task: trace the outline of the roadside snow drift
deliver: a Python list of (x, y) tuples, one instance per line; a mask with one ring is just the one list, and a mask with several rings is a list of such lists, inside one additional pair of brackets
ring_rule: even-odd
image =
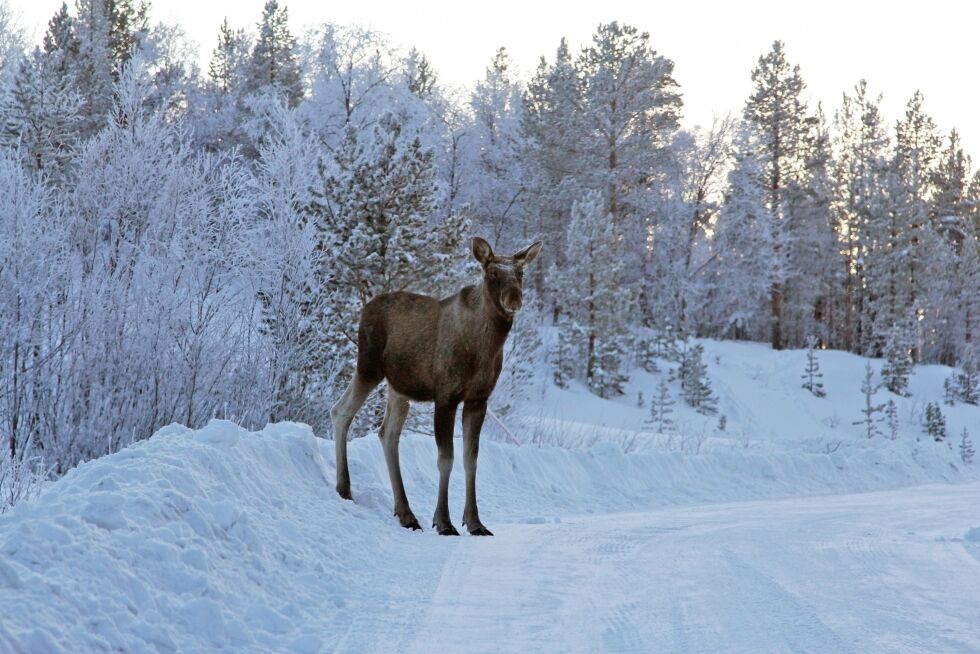
[[(444, 563), (462, 540), (487, 549), (502, 539), (450, 539), (402, 530), (390, 515), (390, 491), (378, 439), (358, 439), (349, 447), (355, 503), (339, 500), (333, 488), (332, 442), (320, 440), (304, 425), (282, 423), (252, 434), (229, 422), (215, 421), (197, 432), (175, 425), (119, 453), (84, 464), (49, 486), (36, 501), (20, 504), (0, 519), (0, 606), (4, 606), (0, 651), (31, 652), (130, 651), (188, 652), (225, 647), (232, 651), (388, 651), (392, 633), (424, 619), (426, 598), (435, 594)], [(487, 442), (481, 452), (479, 486), (482, 517), (499, 535), (520, 526), (560, 524), (560, 517), (677, 504), (899, 486), (916, 481), (958, 478), (944, 448), (910, 463), (907, 454), (880, 448), (851, 452), (846, 459), (820, 453), (792, 455), (725, 448), (696, 455), (654, 451), (626, 454), (608, 442), (580, 452), (552, 447), (523, 447)], [(430, 437), (405, 434), (402, 444), (402, 465), (412, 507), (426, 526), (436, 497), (436, 451)], [(458, 456), (451, 489), (451, 513), (458, 521), (463, 498)]]

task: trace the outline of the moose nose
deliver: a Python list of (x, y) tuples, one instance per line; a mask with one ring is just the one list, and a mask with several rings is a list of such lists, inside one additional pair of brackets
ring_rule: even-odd
[(512, 291), (505, 294), (501, 303), (505, 310), (511, 313), (517, 313), (522, 307), (522, 297), (520, 293)]

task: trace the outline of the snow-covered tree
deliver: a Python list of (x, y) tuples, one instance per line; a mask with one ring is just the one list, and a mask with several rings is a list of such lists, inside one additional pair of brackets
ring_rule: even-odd
[(573, 205), (572, 217), (565, 237), (567, 268), (557, 272), (556, 287), (556, 304), (561, 312), (568, 315), (571, 322), (580, 326), (583, 332), (583, 341), (577, 344), (584, 366), (585, 380), (593, 391), (603, 397), (621, 394), (624, 381), (625, 356), (628, 350), (626, 340), (627, 316), (630, 288), (622, 284), (622, 263), (618, 256), (618, 242), (601, 193), (590, 192)]
[(881, 434), (878, 424), (882, 421), (882, 417), (877, 415), (885, 408), (885, 404), (874, 404), (874, 396), (880, 386), (874, 382), (874, 372), (870, 362), (866, 362), (865, 373), (861, 385), (861, 392), (864, 398), (864, 406), (861, 411), (863, 419), (851, 423), (855, 425), (863, 425), (865, 429), (865, 433), (868, 439)]
[(784, 342), (782, 331), (783, 285), (786, 272), (782, 264), (788, 255), (787, 224), (796, 218), (789, 212), (787, 192), (795, 184), (804, 185), (812, 122), (803, 99), (804, 83), (798, 66), (791, 65), (787, 60), (784, 43), (776, 40), (770, 52), (760, 58), (757, 67), (752, 71), (753, 91), (744, 108), (744, 119), (758, 134), (759, 147), (758, 154), (762, 170), (762, 182), (765, 192), (765, 208), (772, 217), (771, 250), (767, 255), (778, 273), (770, 288), (770, 339), (774, 349), (782, 349)]
[(893, 399), (890, 397), (884, 408), (885, 416), (885, 423), (888, 430), (888, 436), (891, 440), (895, 440), (898, 435), (899, 423), (899, 419), (897, 406)]
[(530, 234), (526, 205), (528, 190), (526, 182), (527, 172), (523, 156), (523, 144), (520, 132), (523, 109), (520, 84), (511, 78), (510, 61), (505, 49), (501, 48), (496, 53), (482, 80), (476, 86), (470, 102), (474, 121), (466, 142), (474, 160), (463, 201), (469, 203), (473, 223), (481, 232), (489, 235), (492, 241), (506, 248), (527, 240)]
[(913, 367), (911, 352), (913, 347), (911, 329), (907, 323), (900, 323), (893, 326), (886, 341), (884, 355), (886, 360), (881, 371), (881, 376), (885, 387), (890, 391), (900, 396), (905, 396), (909, 395), (908, 386)]
[(696, 344), (686, 349), (679, 371), (682, 395), (686, 403), (702, 414), (709, 415), (717, 412), (717, 398), (713, 395), (707, 373), (707, 367), (703, 360), (704, 347), (700, 344)]
[(648, 422), (652, 423), (657, 432), (661, 434), (670, 433), (674, 428), (674, 422), (670, 417), (673, 412), (673, 406), (676, 402), (671, 397), (668, 385), (665, 377), (661, 377), (655, 392), (651, 397), (650, 408), (650, 418)]
[(924, 417), (925, 422), (924, 426), (927, 434), (933, 437), (935, 441), (940, 442), (946, 439), (947, 435), (945, 417), (942, 412), (940, 406), (936, 403), (931, 402), (927, 404)]
[(762, 169), (753, 148), (754, 138), (750, 130), (744, 129), (737, 135), (735, 164), (729, 174), (726, 197), (717, 219), (711, 244), (714, 256), (703, 269), (704, 281), (702, 320), (710, 321), (711, 333), (734, 338), (766, 338), (769, 326), (767, 316), (773, 282), (778, 275), (777, 263), (773, 258), (773, 217), (765, 206), (766, 191), (760, 182)]
[(80, 137), (82, 99), (72, 88), (71, 81), (57, 68), (61, 54), (50, 54), (36, 48), (32, 54), (22, 59), (5, 107), (6, 123), (3, 127), (2, 140), (9, 147), (15, 148), (19, 153), (26, 168), (47, 178), (53, 183), (60, 184), (64, 178)]
[(959, 445), (959, 449), (962, 462), (969, 465), (973, 461), (975, 454), (972, 444), (969, 433), (965, 426), (961, 434), (961, 441)]
[(844, 275), (841, 306), (836, 307), (841, 319), (833, 333), (839, 336), (839, 343), (851, 351), (866, 353), (872, 336), (873, 310), (869, 293), (875, 275), (879, 275), (879, 259), (876, 255), (881, 244), (879, 222), (887, 213), (888, 136), (880, 110), (881, 96), (870, 96), (866, 80), (860, 80), (852, 94), (845, 94), (841, 108), (835, 115), (834, 164), (834, 178), (836, 182), (832, 211), (841, 239), (841, 263)]
[(807, 338), (806, 345), (806, 365), (802, 377), (804, 381), (802, 387), (810, 392), (817, 397), (824, 397), (826, 393), (820, 380), (823, 376), (819, 368), (819, 362), (816, 352), (818, 341), (816, 337), (811, 335)]
[[(277, 0), (267, 0), (264, 6), (262, 16), (257, 26), (257, 33), (248, 65), (245, 86), (247, 92), (252, 93), (267, 91), (282, 95), (290, 107), (296, 107), (302, 98), (304, 91), (302, 79), (302, 73), (296, 41), (289, 29), (288, 22), (288, 8), (279, 6)], [(230, 35), (233, 40), (239, 39), (234, 35)], [(230, 45), (233, 49), (237, 44)]]

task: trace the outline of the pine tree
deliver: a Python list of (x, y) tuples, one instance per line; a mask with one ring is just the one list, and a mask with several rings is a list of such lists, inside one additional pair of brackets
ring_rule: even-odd
[(717, 413), (717, 398), (713, 396), (707, 373), (707, 367), (703, 360), (704, 349), (702, 345), (696, 344), (687, 350), (680, 367), (679, 373), (683, 398), (688, 405), (694, 408), (700, 413), (707, 415)]
[(625, 380), (624, 369), (627, 352), (626, 329), (631, 288), (622, 283), (623, 263), (619, 257), (618, 244), (601, 195), (592, 191), (574, 204), (566, 235), (567, 251), (567, 265), (563, 270), (551, 269), (558, 274), (554, 279), (555, 295), (564, 311), (569, 315), (571, 323), (579, 325), (583, 331), (581, 349), (586, 381), (590, 388), (604, 398), (620, 394)]
[(956, 397), (956, 393), (954, 389), (954, 385), (955, 373), (954, 375), (945, 379), (943, 384), (944, 394), (944, 403), (952, 407), (955, 403)]
[(301, 71), (296, 41), (288, 27), (288, 11), (286, 7), (280, 8), (277, 0), (266, 0), (261, 19), (257, 26), (258, 32), (252, 51), (249, 65), (246, 92), (255, 93), (265, 89), (271, 89), (284, 95), (289, 106), (294, 107), (298, 105), (304, 94)]
[(883, 419), (880, 417), (875, 417), (885, 408), (884, 404), (874, 404), (873, 398), (880, 385), (874, 383), (874, 372), (870, 362), (866, 362), (865, 374), (861, 386), (861, 392), (865, 399), (865, 405), (862, 411), (864, 418), (851, 424), (858, 425), (864, 425), (867, 438), (870, 438), (881, 433), (878, 424)]
[(555, 384), (560, 388), (567, 388), (572, 380), (580, 376), (580, 372), (582, 357), (582, 344), (585, 340), (583, 331), (579, 325), (573, 322), (569, 316), (563, 313), (559, 316), (556, 326), (556, 337), (549, 355)]
[(640, 182), (656, 174), (662, 163), (667, 146), (678, 127), (681, 101), (673, 75), (674, 63), (652, 49), (649, 34), (629, 25), (612, 22), (600, 25), (593, 36), (591, 45), (583, 49), (575, 64), (582, 86), (582, 114), (585, 140), (580, 181), (589, 188), (602, 189), (607, 211), (617, 235), (642, 233), (646, 226), (642, 220), (648, 205), (648, 187)]
[(891, 392), (903, 397), (909, 394), (908, 388), (909, 380), (913, 367), (911, 352), (912, 348), (909, 328), (903, 324), (896, 324), (892, 328), (885, 346), (884, 354), (886, 361), (882, 368), (881, 374), (885, 387)]
[[(782, 263), (789, 253), (786, 224), (793, 219), (787, 208), (787, 189), (792, 184), (804, 184), (807, 153), (812, 121), (807, 114), (807, 108), (802, 96), (805, 86), (798, 66), (793, 66), (787, 61), (783, 42), (775, 41), (771, 52), (760, 58), (757, 67), (752, 71), (753, 91), (744, 108), (744, 118), (755, 130), (759, 136), (763, 183), (766, 195), (765, 207), (773, 218), (771, 257), (777, 274), (785, 272)], [(782, 349), (784, 345), (782, 326), (783, 280), (780, 274), (773, 282), (770, 289), (770, 339), (774, 349)]]
[(422, 99), (429, 98), (435, 90), (437, 79), (436, 73), (426, 56), (413, 47), (407, 56), (405, 62), (405, 79), (406, 85), (410, 92)]
[(888, 436), (891, 440), (895, 440), (898, 436), (899, 420), (897, 406), (892, 398), (889, 399), (885, 407), (885, 420), (888, 431)]
[(972, 359), (966, 359), (963, 363), (961, 371), (956, 373), (955, 392), (957, 399), (968, 404), (977, 405), (980, 401), (980, 371)]
[(938, 404), (931, 402), (927, 404), (925, 414), (925, 425), (926, 433), (933, 437), (935, 441), (939, 442), (944, 441), (947, 435), (945, 418)]
[(824, 397), (826, 393), (823, 388), (823, 383), (818, 380), (824, 376), (819, 369), (819, 361), (816, 355), (816, 348), (819, 340), (816, 337), (811, 335), (807, 339), (806, 343), (807, 351), (807, 363), (802, 377), (804, 382), (802, 387), (810, 392), (817, 397)]
[(2, 133), (2, 142), (10, 147), (17, 147), (27, 169), (45, 176), (54, 184), (62, 184), (80, 137), (82, 98), (72, 90), (70, 80), (58, 72), (56, 56), (36, 49), (31, 55), (23, 59), (4, 109), (6, 120)]
[(516, 239), (529, 232), (528, 216), (526, 208), (527, 192), (527, 169), (525, 163), (521, 130), (523, 106), (519, 83), (511, 78), (510, 60), (505, 49), (500, 47), (487, 70), (484, 77), (476, 86), (470, 100), (474, 122), (467, 139), (474, 160), (473, 181), (466, 186), (465, 200), (470, 204), (473, 223), (496, 243), (503, 243), (505, 238)]
[(961, 442), (959, 446), (961, 460), (966, 464), (972, 463), (975, 454), (967, 428), (965, 426), (961, 434)]
[(836, 189), (833, 209), (838, 231), (842, 238), (842, 263), (844, 273), (841, 336), (844, 345), (849, 350), (862, 353), (869, 351), (875, 312), (868, 290), (882, 288), (882, 283), (875, 281), (881, 275), (877, 251), (881, 241), (879, 224), (888, 213), (886, 196), (888, 135), (880, 111), (881, 96), (870, 96), (866, 81), (861, 80), (851, 95), (845, 93), (841, 109), (836, 113), (835, 168)]
[(218, 43), (212, 54), (208, 71), (209, 78), (219, 92), (223, 94), (232, 94), (240, 90), (247, 80), (249, 55), (252, 46), (248, 36), (243, 29), (232, 29), (225, 17), (219, 29)]
[(657, 432), (661, 434), (670, 433), (674, 427), (674, 421), (669, 417), (673, 412), (673, 405), (677, 403), (671, 398), (666, 379), (662, 376), (656, 389), (656, 393), (651, 397), (650, 408), (650, 418), (648, 422), (653, 423)]
[(735, 146), (735, 164), (729, 175), (725, 201), (719, 212), (712, 239), (713, 259), (705, 269), (706, 314), (717, 334), (734, 338), (766, 338), (769, 334), (769, 322), (765, 317), (769, 309), (772, 288), (778, 264), (773, 257), (773, 216), (765, 207), (766, 191), (762, 184), (762, 170), (756, 150), (758, 144), (751, 128), (745, 127), (737, 134)]

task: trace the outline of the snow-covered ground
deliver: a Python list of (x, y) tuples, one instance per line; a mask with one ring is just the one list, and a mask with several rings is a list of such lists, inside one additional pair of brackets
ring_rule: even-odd
[[(448, 538), (401, 529), (390, 515), (390, 492), (380, 444), (372, 436), (350, 444), (354, 503), (342, 501), (334, 494), (333, 443), (316, 438), (306, 426), (284, 423), (253, 433), (219, 420), (196, 432), (175, 425), (117, 454), (82, 465), (0, 518), (0, 652), (170, 651), (316, 652), (459, 651), (857, 651), (979, 651), (980, 636), (980, 484), (974, 465), (963, 465), (955, 449), (924, 437), (915, 417), (927, 401), (939, 400), (946, 368), (917, 368), (911, 398), (897, 398), (903, 425), (897, 440), (864, 439), (858, 426), (860, 359), (843, 353), (821, 352), (828, 398), (812, 398), (798, 386), (803, 352), (773, 353), (763, 346), (707, 342), (709, 368), (728, 426), (676, 407), (685, 436), (654, 436), (643, 424), (648, 409), (636, 408), (636, 392), (652, 393), (657, 375), (635, 374), (627, 396), (611, 403), (578, 389), (541, 391), (523, 417), (506, 420), (522, 446), (490, 439), (481, 448), (479, 482), (481, 516), (495, 538)], [(429, 437), (407, 433), (402, 439), (402, 469), (413, 508), (425, 525), (436, 498), (435, 446)], [(980, 409), (944, 406), (952, 437), (964, 427), (980, 432)], [(452, 518), (460, 520), (463, 477), (458, 456), (450, 492)]]

